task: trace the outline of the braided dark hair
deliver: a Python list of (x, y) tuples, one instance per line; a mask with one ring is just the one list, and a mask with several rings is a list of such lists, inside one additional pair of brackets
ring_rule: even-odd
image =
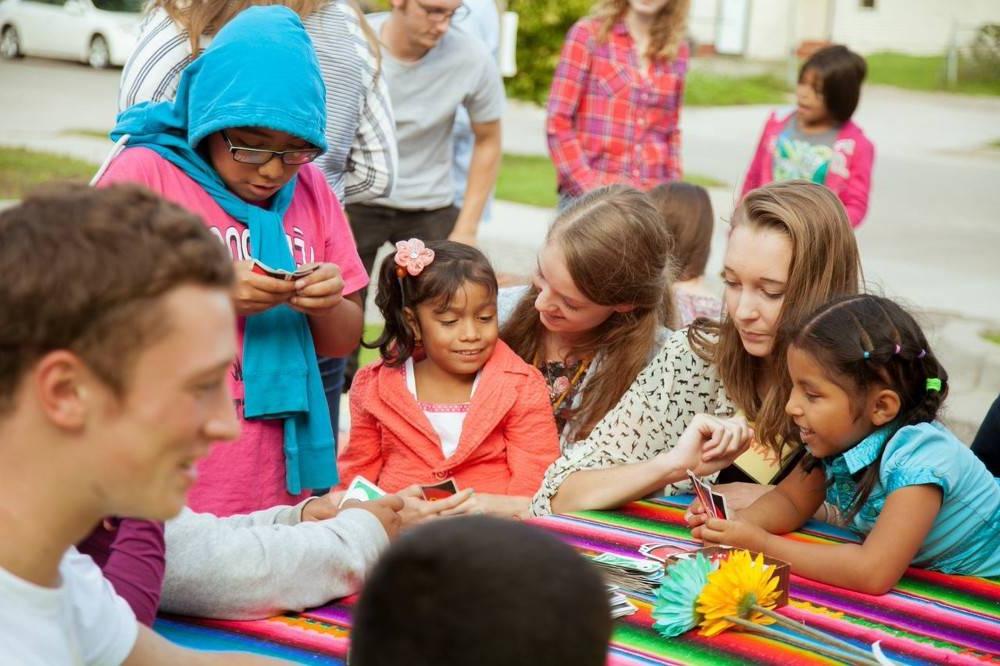
[[(865, 394), (871, 386), (883, 386), (895, 392), (900, 400), (899, 413), (890, 425), (892, 431), (886, 441), (901, 427), (934, 421), (948, 391), (948, 375), (932, 352), (920, 327), (911, 315), (893, 301), (876, 295), (858, 295), (837, 299), (823, 306), (809, 316), (789, 337), (792, 346), (810, 355), (833, 376), (847, 380), (857, 394)], [(884, 444), (875, 463), (858, 472), (856, 494), (844, 519), (849, 522), (868, 498), (878, 478)], [(802, 464), (806, 471), (813, 469), (819, 461), (807, 453)], [(928, 379), (940, 381), (940, 388), (928, 388)]]

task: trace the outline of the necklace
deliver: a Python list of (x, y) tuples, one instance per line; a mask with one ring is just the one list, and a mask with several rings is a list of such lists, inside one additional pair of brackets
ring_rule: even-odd
[[(556, 397), (551, 401), (553, 412), (557, 412), (563, 403), (582, 377), (584, 376), (590, 364), (590, 359), (582, 361), (571, 379), (568, 386)], [(542, 363), (536, 357), (534, 365), (541, 368)]]

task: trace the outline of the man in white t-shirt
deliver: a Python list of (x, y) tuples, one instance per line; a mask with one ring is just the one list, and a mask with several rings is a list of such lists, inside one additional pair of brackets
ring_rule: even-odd
[(116, 595), (92, 560), (73, 548), (104, 516), (128, 516), (163, 521), (180, 512), (197, 463), (215, 442), (234, 439), (239, 427), (226, 379), (235, 355), (235, 316), (229, 295), (235, 278), (228, 254), (198, 218), (132, 185), (100, 190), (66, 184), (28, 197), (23, 203), (0, 213), (0, 466), (0, 660), (11, 665), (273, 663), (257, 657), (189, 652), (138, 625), (128, 605)]

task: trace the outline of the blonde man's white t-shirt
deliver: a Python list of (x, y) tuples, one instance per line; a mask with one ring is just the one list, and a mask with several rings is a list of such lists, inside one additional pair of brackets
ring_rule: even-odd
[(19, 578), (0, 567), (0, 653), (4, 663), (26, 666), (59, 664), (88, 665), (121, 664), (133, 650), (138, 634), (138, 624), (134, 614), (126, 602), (118, 596), (91, 558), (72, 548), (62, 558), (59, 568), (61, 582), (58, 588), (42, 587)]

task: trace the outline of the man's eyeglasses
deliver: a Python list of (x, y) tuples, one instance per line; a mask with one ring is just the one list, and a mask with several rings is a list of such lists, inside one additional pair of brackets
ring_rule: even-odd
[(433, 7), (428, 7), (417, 0), (414, 0), (417, 5), (432, 21), (437, 22), (460, 20), (466, 17), (469, 11), (467, 6), (463, 3), (453, 10), (449, 10)]
[(299, 166), (312, 162), (320, 156), (323, 151), (315, 148), (280, 151), (275, 151), (239, 146), (234, 146), (226, 132), (222, 131), (222, 135), (235, 162), (257, 165), (263, 165), (278, 156), (285, 165)]

